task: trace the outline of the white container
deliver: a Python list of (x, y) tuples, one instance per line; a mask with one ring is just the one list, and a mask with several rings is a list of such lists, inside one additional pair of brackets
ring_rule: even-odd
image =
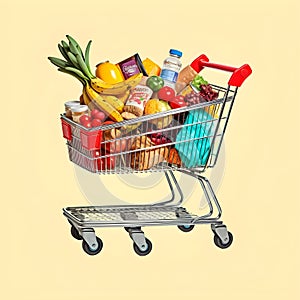
[(67, 118), (72, 119), (72, 116), (71, 107), (78, 106), (80, 105), (80, 101), (69, 101), (64, 104), (65, 106), (65, 113)]
[(79, 120), (82, 115), (88, 115), (88, 106), (86, 105), (78, 105), (80, 106), (75, 106), (71, 107), (72, 116), (72, 120), (77, 123), (81, 123), (80, 122)]
[(164, 60), (160, 76), (164, 80), (165, 84), (163, 85), (168, 86), (169, 86), (175, 90), (175, 86), (178, 76), (178, 74), (182, 66), (182, 64), (180, 60), (181, 55), (182, 57), (182, 52), (174, 49), (170, 49), (169, 54), (171, 55)]

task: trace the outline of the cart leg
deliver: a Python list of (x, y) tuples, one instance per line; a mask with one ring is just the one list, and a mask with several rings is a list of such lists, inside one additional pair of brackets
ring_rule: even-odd
[(214, 234), (216, 234), (221, 240), (225, 245), (228, 242), (229, 238), (227, 229), (226, 225), (222, 224), (222, 225), (211, 224), (211, 228)]
[[(207, 214), (200, 216), (194, 220), (195, 222), (202, 219), (214, 221), (216, 221), (220, 219), (222, 214), (222, 210), (217, 198), (210, 183), (208, 179), (198, 174), (190, 172), (186, 172), (182, 170), (180, 171), (184, 173), (194, 177), (198, 180), (201, 186), (204, 193), (205, 198), (210, 210)], [(214, 203), (217, 210), (217, 212), (216, 213), (214, 207), (213, 203)]]
[(225, 249), (229, 247), (232, 244), (233, 240), (233, 235), (228, 231), (226, 226), (223, 224), (211, 224), (212, 231), (214, 232), (214, 244), (220, 248)]
[(209, 213), (201, 217), (207, 219), (208, 218), (212, 216), (214, 211), (213, 208), (212, 202), (211, 200), (211, 196), (207, 188), (206, 189), (206, 185), (204, 181), (201, 180), (203, 179), (198, 178), (199, 181), (201, 186), (204, 193), (205, 198), (210, 210)]
[(68, 219), (69, 224), (70, 222), (71, 228), (71, 233), (72, 237), (73, 237), (77, 240), (82, 240), (82, 236), (80, 235), (80, 231), (76, 224), (72, 220)]
[(83, 229), (79, 229), (80, 235), (81, 235), (83, 239), (91, 250), (95, 250), (99, 247), (98, 242), (96, 237), (95, 232), (93, 228), (81, 228)]
[(180, 205), (183, 201), (183, 194), (178, 182), (177, 181), (175, 176), (172, 170), (169, 171), (169, 172), (174, 183), (178, 192), (180, 197), (177, 203), (176, 204), (176, 205)]
[[(179, 207), (176, 211), (175, 213), (176, 217), (181, 218), (185, 218), (187, 223), (188, 219), (190, 219), (190, 223), (192, 223), (193, 219), (190, 215), (186, 210), (185, 208), (181, 207)], [(177, 225), (177, 226), (181, 231), (185, 232), (189, 232), (194, 229), (194, 225), (190, 224), (184, 224), (182, 225)]]
[[(207, 220), (216, 221), (220, 219), (222, 214), (222, 210), (217, 198), (208, 179), (202, 176), (197, 175), (195, 176), (199, 181), (200, 183), (204, 193), (205, 197), (206, 200), (210, 210), (206, 215), (202, 215), (194, 220), (197, 221), (203, 219)], [(214, 208), (213, 203), (214, 203), (217, 210), (217, 212), (214, 211)]]
[[(171, 199), (162, 202), (162, 201), (153, 204), (155, 207), (155, 205), (159, 205), (159, 206), (168, 204), (172, 203), (175, 199), (175, 190), (176, 187), (179, 197), (179, 198), (177, 202), (172, 204), (172, 205), (176, 206), (180, 205), (183, 201), (183, 194), (181, 189), (179, 185), (173, 172), (174, 171), (167, 171), (169, 172), (164, 172), (170, 189), (171, 191), (171, 195), (172, 195)], [(175, 185), (175, 189), (174, 186), (174, 184)], [(169, 175), (170, 173), (170, 177)]]
[(82, 247), (85, 252), (90, 255), (95, 255), (99, 253), (102, 249), (103, 247), (103, 243), (101, 239), (95, 235), (95, 232), (93, 228), (83, 228), (76, 225), (76, 223), (69, 219), (68, 220), (68, 221), (71, 225), (71, 233), (74, 238), (78, 240), (82, 240)]
[(217, 209), (217, 216), (213, 219), (220, 219), (220, 218), (222, 214), (222, 210), (217, 198), (210, 183), (208, 179), (202, 176), (199, 176), (197, 177), (201, 185), (206, 199), (210, 209), (210, 211), (209, 215), (205, 216), (206, 218), (212, 216), (212, 215), (214, 211), (212, 203), (212, 201), (214, 202), (215, 206)]
[(146, 241), (144, 233), (141, 229), (142, 228), (138, 227), (131, 228), (130, 227), (126, 229), (128, 232), (130, 236), (133, 241), (141, 250), (145, 249), (146, 245)]
[(146, 238), (145, 237), (144, 233), (141, 229), (141, 227), (127, 227), (126, 230), (129, 234), (134, 243), (133, 244), (134, 249), (137, 254), (141, 256), (143, 256), (147, 255), (151, 252), (152, 248), (152, 243)]
[(175, 194), (173, 185), (167, 172), (164, 172), (166, 178), (170, 189), (171, 190), (172, 198), (169, 200), (165, 202), (160, 203), (162, 204), (166, 204), (173, 201), (175, 198)]

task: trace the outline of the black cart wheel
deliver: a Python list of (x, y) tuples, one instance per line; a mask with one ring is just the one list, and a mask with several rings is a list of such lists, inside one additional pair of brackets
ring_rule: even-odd
[(82, 247), (85, 252), (90, 255), (95, 255), (101, 252), (101, 251), (103, 247), (103, 243), (101, 239), (97, 237), (96, 238), (98, 244), (97, 248), (93, 249), (90, 248), (88, 244), (87, 244), (85, 240), (82, 241)]
[(186, 232), (190, 232), (192, 229), (193, 231), (194, 225), (178, 225), (178, 227), (181, 231)]
[(151, 251), (152, 249), (152, 245), (151, 241), (146, 238), (145, 237), (146, 242), (146, 246), (145, 249), (141, 250), (140, 249), (134, 242), (133, 246), (134, 250), (139, 256), (144, 256), (148, 255)]
[(224, 245), (222, 241), (216, 233), (214, 236), (214, 242), (216, 246), (222, 249), (226, 249), (227, 248), (232, 244), (233, 240), (233, 236), (229, 231), (228, 234), (229, 239), (227, 243), (225, 244)]
[(75, 227), (75, 226), (72, 225), (71, 228), (71, 233), (72, 237), (73, 237), (78, 240), (82, 240), (82, 236), (80, 235), (78, 231)]

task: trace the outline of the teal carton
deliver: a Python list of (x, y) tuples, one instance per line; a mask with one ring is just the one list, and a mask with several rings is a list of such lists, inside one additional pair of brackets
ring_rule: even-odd
[(182, 161), (187, 168), (192, 168), (202, 166), (204, 166), (208, 160), (211, 147), (211, 144), (216, 126), (215, 121), (210, 114), (206, 113), (203, 109), (195, 109), (197, 110), (190, 111), (185, 121), (184, 126), (177, 135), (175, 148), (176, 148), (179, 154)]

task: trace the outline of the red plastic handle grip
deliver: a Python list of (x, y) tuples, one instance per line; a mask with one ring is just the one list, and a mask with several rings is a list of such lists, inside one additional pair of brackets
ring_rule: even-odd
[(229, 85), (233, 86), (240, 87), (244, 81), (252, 72), (252, 70), (248, 64), (245, 64), (238, 68), (224, 65), (221, 64), (211, 63), (206, 55), (203, 54), (198, 57), (197, 61), (198, 61), (199, 72), (205, 67), (207, 67), (221, 70), (233, 73), (230, 78), (228, 82)]

